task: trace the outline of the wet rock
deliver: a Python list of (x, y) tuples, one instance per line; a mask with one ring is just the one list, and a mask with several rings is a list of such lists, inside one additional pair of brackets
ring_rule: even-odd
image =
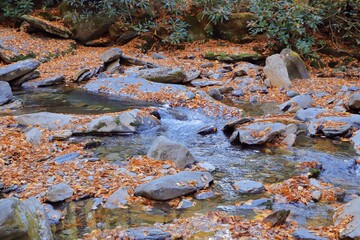
[(223, 84), (223, 82), (219, 81), (202, 80), (201, 80), (194, 80), (190, 82), (192, 86), (199, 87), (216, 86), (222, 86)]
[(14, 101), (4, 105), (0, 106), (0, 112), (3, 112), (11, 110), (16, 110), (21, 108), (22, 107), (22, 103), (21, 100), (16, 100)]
[(138, 98), (140, 94), (132, 93), (121, 93), (123, 89), (125, 89), (129, 86), (137, 86), (137, 89), (143, 94), (156, 93), (164, 91), (167, 93), (172, 94), (176, 99), (178, 95), (179, 96), (184, 96), (188, 99), (191, 99), (195, 97), (195, 94), (184, 86), (175, 84), (168, 84), (152, 82), (146, 80), (142, 78), (132, 77), (122, 77), (118, 78), (110, 78), (96, 79), (86, 84), (84, 88), (85, 90), (96, 93), (103, 93), (117, 96), (118, 97)]
[(167, 67), (163, 67), (161, 68), (145, 69), (141, 70), (138, 72), (138, 76), (145, 79), (153, 82), (164, 83), (169, 83), (176, 84), (183, 83), (186, 79), (186, 74), (179, 68), (172, 69)]
[(147, 183), (141, 185), (136, 188), (134, 194), (136, 196), (141, 196), (156, 200), (169, 200), (195, 192), (198, 190), (208, 187), (213, 180), (213, 178), (210, 173), (204, 172), (192, 172), (184, 171), (173, 175), (162, 177)]
[(72, 136), (72, 131), (68, 130), (60, 130), (56, 131), (53, 135), (53, 140), (65, 140)]
[(349, 100), (348, 105), (351, 110), (360, 110), (360, 93), (356, 93), (352, 95)]
[(211, 62), (207, 62), (205, 63), (200, 65), (201, 68), (210, 68), (214, 66), (215, 65)]
[(325, 112), (327, 110), (320, 108), (308, 108), (306, 109), (298, 110), (295, 115), (295, 119), (302, 121), (307, 122), (311, 121), (312, 119), (316, 119), (317, 116)]
[(71, 31), (65, 27), (64, 26), (60, 26), (49, 21), (35, 17), (28, 15), (24, 15), (20, 18), (27, 22), (33, 27), (41, 31), (55, 35), (59, 37), (68, 39), (69, 38), (74, 38), (74, 37)]
[(286, 65), (287, 70), (290, 80), (295, 79), (308, 79), (311, 77), (310, 76), (301, 57), (295, 52), (290, 49), (283, 49), (280, 54), (283, 58)]
[(340, 213), (336, 219), (335, 224), (339, 224), (340, 221), (346, 216), (353, 216), (353, 218), (351, 222), (347, 224), (347, 226), (340, 233), (340, 239), (359, 239), (360, 237), (360, 198), (355, 198), (349, 202), (344, 205), (344, 208), (342, 212), (340, 212)]
[(279, 107), (282, 111), (287, 112), (285, 111), (291, 112), (293, 108), (294, 109), (296, 108), (305, 109), (310, 108), (313, 102), (313, 100), (311, 96), (309, 95), (299, 95), (292, 98), (288, 101), (280, 105)]
[(183, 199), (179, 204), (177, 207), (177, 209), (185, 209), (190, 208), (194, 206), (194, 203), (193, 202), (189, 200)]
[(119, 48), (111, 48), (105, 52), (100, 56), (100, 60), (104, 62), (106, 64), (114, 61), (120, 59), (121, 55), (122, 57), (123, 51)]
[(26, 132), (25, 136), (26, 134), (26, 140), (33, 145), (39, 145), (41, 141), (41, 137), (42, 135), (41, 131), (37, 128), (33, 128), (31, 129), (27, 132)]
[(5, 104), (6, 103), (7, 103), (13, 99), (13, 94), (10, 86), (8, 82), (2, 81), (0, 81), (0, 106)]
[(18, 124), (29, 126), (27, 125), (39, 125), (40, 127), (47, 128), (53, 130), (64, 127), (67, 125), (69, 125), (71, 120), (73, 120), (73, 117), (68, 115), (45, 112), (41, 112), (37, 113), (34, 113), (21, 115), (14, 117), (14, 118)]
[(215, 193), (212, 191), (207, 191), (205, 192), (199, 192), (194, 194), (194, 198), (198, 200), (204, 200), (215, 196)]
[(216, 126), (212, 125), (210, 126), (206, 126), (198, 130), (197, 134), (203, 135), (207, 135), (212, 134), (217, 132), (217, 130)]
[(152, 57), (154, 58), (152, 59), (164, 59), (167, 58), (163, 55), (158, 53), (153, 53)]
[(260, 145), (271, 141), (277, 136), (285, 132), (286, 130), (286, 125), (279, 123), (269, 123), (257, 122), (243, 127), (241, 127), (234, 131), (235, 135), (237, 132), (238, 136), (238, 139), (241, 144), (250, 145)]
[(312, 192), (312, 200), (314, 200), (316, 202), (320, 201), (320, 200), (322, 196), (322, 195), (321, 191), (317, 190), (316, 190)]
[(157, 160), (171, 160), (176, 166), (177, 167), (182, 169), (189, 165), (194, 163), (195, 161), (194, 157), (193, 156), (187, 148), (183, 145), (179, 143), (173, 141), (163, 136), (159, 136), (154, 142), (147, 154), (148, 156)]
[(61, 75), (57, 76), (44, 79), (39, 81), (35, 81), (27, 82), (23, 83), (21, 86), (25, 88), (43, 87), (51, 86), (56, 85), (58, 85), (64, 83), (65, 79), (65, 77), (64, 75)]
[(293, 146), (296, 140), (297, 136), (297, 135), (293, 133), (288, 133), (290, 134), (287, 134), (285, 138), (281, 141), (282, 144), (287, 146), (289, 147)]
[(95, 119), (90, 122), (87, 127), (86, 132), (93, 133), (109, 133), (130, 134), (135, 133), (152, 128), (160, 124), (159, 120), (153, 116), (149, 114), (137, 109), (132, 110), (123, 112), (116, 116), (102, 116)]
[(345, 125), (341, 125), (332, 127), (320, 127), (320, 129), (322, 130), (318, 131), (324, 135), (329, 138), (333, 138), (338, 136), (342, 136), (346, 134), (352, 129), (352, 125), (350, 124), (343, 124)]
[(130, 196), (128, 192), (128, 190), (131, 188), (127, 187), (121, 187), (109, 197), (104, 206), (104, 208), (111, 209), (118, 208), (127, 204), (127, 197), (129, 197)]
[(352, 144), (353, 142), (354, 148), (359, 155), (360, 153), (360, 130), (359, 130), (355, 132), (351, 139)]
[(299, 93), (295, 91), (291, 90), (290, 90), (286, 92), (286, 95), (291, 98), (299, 95)]
[(44, 217), (46, 214), (42, 205), (35, 198), (31, 198), (22, 202), (16, 198), (9, 198), (0, 200), (0, 239), (31, 239), (52, 240), (53, 238), (50, 226), (48, 219)]
[(57, 157), (52, 159), (51, 162), (56, 162), (54, 163), (60, 164), (72, 161), (76, 159), (76, 158), (80, 156), (80, 153), (75, 152), (73, 153), (69, 153), (62, 156)]
[(91, 210), (95, 210), (99, 208), (98, 207), (102, 204), (103, 200), (102, 198), (93, 198), (93, 203), (91, 209)]
[(186, 73), (186, 80), (185, 78), (184, 83), (187, 83), (192, 81), (196, 79), (200, 76), (201, 72), (202, 71), (195, 69), (193, 69), (187, 72)]
[(31, 80), (38, 78), (40, 76), (40, 72), (36, 70), (31, 72), (30, 72), (18, 78), (11, 81), (10, 80), (10, 85), (13, 87), (17, 87), (22, 85), (24, 83)]
[(146, 240), (170, 240), (172, 235), (169, 233), (162, 230), (158, 228), (150, 227), (144, 227), (140, 228), (131, 228), (126, 230), (124, 234), (121, 238), (123, 239), (127, 239)]
[(33, 59), (29, 59), (27, 60), (19, 61), (15, 63), (0, 68), (0, 81), (5, 81), (9, 82), (35, 70), (40, 64), (39, 60)]
[(51, 225), (55, 225), (59, 223), (60, 223), (61, 217), (62, 219), (62, 214), (58, 211), (54, 210), (53, 206), (49, 204), (45, 204), (44, 207), (46, 213), (49, 221)]
[(257, 199), (246, 202), (237, 208), (244, 209), (255, 209), (253, 208), (262, 209), (271, 209), (272, 205), (272, 200), (269, 198), (260, 198), (262, 199)]
[(205, 169), (205, 171), (210, 172), (210, 173), (215, 171), (216, 170), (215, 166), (210, 163), (206, 162), (201, 162), (197, 164), (199, 167), (200, 165), (200, 167)]
[(324, 237), (318, 236), (314, 234), (308, 230), (306, 229), (301, 228), (297, 230), (291, 235), (297, 240), (327, 240), (329, 239)]
[(71, 197), (72, 197), (74, 191), (71, 187), (64, 183), (61, 183), (50, 187), (47, 191), (45, 197), (47, 202), (59, 202), (67, 199)]
[(285, 223), (286, 220), (290, 213), (290, 210), (280, 210), (275, 212), (274, 212), (266, 217), (263, 221), (263, 222), (272, 226), (272, 227), (280, 225), (284, 223)]
[(210, 96), (216, 100), (221, 101), (223, 98), (223, 96), (218, 89), (211, 89), (208, 93)]
[(235, 129), (243, 124), (250, 122), (254, 120), (253, 118), (242, 118), (240, 119), (231, 121), (225, 124), (225, 125), (222, 130), (224, 131), (224, 133), (228, 134), (232, 133)]
[(234, 183), (233, 185), (236, 191), (242, 194), (256, 194), (261, 193), (265, 191), (264, 185), (262, 183), (249, 180), (242, 180)]

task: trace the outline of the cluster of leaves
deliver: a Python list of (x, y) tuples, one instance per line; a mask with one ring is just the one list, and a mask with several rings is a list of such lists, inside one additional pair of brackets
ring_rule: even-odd
[(336, 1), (326, 0), (303, 1), (295, 0), (253, 0), (249, 7), (250, 11), (258, 17), (250, 23), (251, 33), (256, 34), (261, 33), (265, 33), (266, 37), (279, 43), (283, 46), (295, 48), (302, 53), (306, 55), (311, 53), (312, 48), (315, 43), (315, 34), (320, 27), (324, 27), (332, 35), (333, 39), (343, 41), (356, 39), (358, 45), (360, 42), (360, 26), (359, 16), (360, 10), (359, 0)]

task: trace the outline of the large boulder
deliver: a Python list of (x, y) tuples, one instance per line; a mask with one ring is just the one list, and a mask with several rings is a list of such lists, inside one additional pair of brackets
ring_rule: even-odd
[(5, 104), (6, 103), (7, 103), (13, 99), (13, 94), (9, 83), (4, 81), (0, 81), (0, 106)]
[(73, 196), (74, 191), (71, 187), (64, 183), (61, 183), (50, 187), (47, 191), (45, 197), (48, 202), (58, 202), (63, 201)]
[(337, 224), (346, 216), (351, 216), (353, 217), (351, 222), (347, 224), (347, 226), (341, 231), (340, 232), (340, 239), (360, 239), (360, 198), (356, 198), (345, 204), (345, 205), (342, 211), (338, 216), (336, 219), (335, 224)]
[(249, 125), (241, 126), (234, 131), (230, 138), (231, 142), (240, 142), (240, 144), (249, 145), (261, 145), (267, 142), (272, 141), (275, 137), (285, 133), (286, 129), (286, 125), (279, 123), (272, 123), (256, 122)]
[(135, 189), (134, 194), (136, 196), (143, 196), (151, 199), (158, 200), (169, 200), (195, 192), (198, 190), (208, 187), (213, 180), (213, 178), (210, 173), (206, 172), (194, 172), (184, 171), (174, 175), (162, 177), (139, 186)]
[(170, 84), (151, 82), (144, 79), (132, 76), (127, 77), (109, 78), (96, 79), (86, 84), (84, 87), (85, 90), (96, 93), (103, 93), (113, 95), (119, 97), (131, 98), (136, 99), (141, 99), (142, 96), (157, 94), (161, 96), (165, 94), (169, 94), (173, 95), (173, 98), (176, 99), (181, 97), (185, 97), (185, 99), (191, 99), (195, 96), (194, 92), (193, 92), (182, 85)]
[(29, 125), (39, 125), (40, 127), (47, 128), (53, 130), (60, 128), (62, 128), (70, 124), (71, 120), (75, 119), (73, 117), (69, 115), (53, 113), (45, 112), (38, 112), (40, 113), (35, 113), (20, 115), (15, 117), (16, 122), (19, 124), (28, 126)]
[(310, 78), (310, 75), (306, 68), (306, 67), (303, 61), (299, 55), (295, 52), (290, 49), (283, 49), (280, 54), (283, 57), (287, 70), (290, 80), (295, 79), (306, 79)]
[(73, 38), (73, 35), (71, 31), (65, 27), (43, 19), (36, 17), (28, 15), (24, 15), (20, 18), (27, 22), (33, 27), (41, 31), (55, 35), (62, 38)]
[(97, 118), (93, 120), (88, 124), (86, 132), (95, 133), (112, 133), (129, 134), (134, 133), (152, 128), (160, 124), (159, 120), (154, 116), (142, 111), (137, 109), (132, 110), (123, 112), (116, 116), (102, 116)]
[(187, 78), (186, 74), (179, 68), (172, 69), (167, 67), (163, 67), (159, 68), (145, 69), (138, 71), (138, 76), (147, 80), (154, 82), (165, 83), (169, 83), (176, 84), (183, 83), (186, 78)]
[(27, 200), (22, 202), (16, 198), (9, 198), (0, 200), (0, 239), (8, 240), (15, 239), (49, 240), (53, 239), (49, 221), (46, 216), (46, 213), (42, 205), (35, 198), (31, 198)]
[(310, 78), (309, 74), (306, 69), (304, 63), (296, 52), (292, 51), (289, 49), (284, 49), (281, 53), (270, 56), (266, 59), (266, 65), (264, 68), (264, 72), (271, 86), (288, 88), (291, 87), (291, 80), (296, 78), (305, 79)]
[(0, 81), (6, 81), (8, 82), (15, 79), (20, 77), (36, 69), (40, 64), (39, 60), (33, 59), (27, 59), (29, 60), (25, 60), (14, 63), (1, 68), (0, 69)]
[(148, 156), (157, 160), (171, 160), (176, 166), (178, 168), (182, 169), (191, 164), (195, 162), (195, 160), (193, 156), (189, 150), (183, 145), (179, 143), (173, 141), (163, 136), (159, 136), (155, 141), (149, 150), (147, 154)]

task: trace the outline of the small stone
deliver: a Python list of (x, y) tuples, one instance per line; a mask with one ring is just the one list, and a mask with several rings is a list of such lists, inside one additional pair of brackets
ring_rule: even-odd
[(257, 96), (251, 96), (249, 100), (251, 104), (252, 103), (253, 104), (258, 103), (258, 99)]
[(152, 59), (164, 59), (167, 58), (163, 55), (158, 53), (153, 53), (152, 57), (154, 58)]
[(300, 94), (299, 93), (295, 91), (291, 90), (290, 90), (286, 92), (286, 95), (291, 98), (296, 96)]
[(219, 90), (217, 89), (211, 89), (208, 93), (210, 96), (216, 100), (220, 101), (224, 98), (223, 97)]
[(351, 91), (358, 91), (360, 88), (357, 86), (353, 85), (351, 86), (350, 86), (348, 90)]
[(231, 92), (232, 97), (233, 96), (240, 97), (245, 95), (245, 94), (242, 89), (237, 89), (239, 90), (235, 90)]
[(109, 197), (104, 206), (104, 208), (111, 209), (118, 208), (123, 206), (127, 204), (127, 197), (129, 197), (130, 196), (128, 192), (128, 190), (131, 188), (127, 187), (121, 187)]
[(314, 200), (316, 202), (320, 201), (320, 200), (322, 196), (322, 195), (321, 191), (317, 190), (316, 190), (312, 192), (312, 200)]
[(210, 172), (210, 173), (215, 171), (216, 170), (215, 166), (207, 162), (201, 162), (196, 165), (201, 166), (199, 167), (204, 168), (206, 172)]
[(68, 130), (60, 130), (56, 131), (53, 135), (53, 140), (65, 140), (72, 136), (72, 131)]
[(123, 51), (121, 49), (117, 48), (112, 48), (102, 54), (100, 57), (100, 58), (105, 64), (113, 61), (119, 59), (122, 55)]
[(197, 134), (203, 135), (207, 135), (212, 134), (217, 132), (217, 130), (216, 126), (212, 125), (210, 126), (206, 126), (198, 130)]
[(74, 152), (72, 153), (66, 154), (62, 156), (57, 157), (51, 160), (51, 162), (56, 162), (54, 163), (61, 164), (67, 162), (69, 162), (75, 159), (80, 156), (80, 153), (76, 152)]
[(26, 132), (26, 140), (32, 144), (33, 145), (39, 145), (41, 141), (41, 137), (42, 135), (41, 131), (37, 128), (32, 128), (30, 131)]
[(205, 63), (199, 66), (202, 68), (209, 68), (214, 66), (215, 65), (211, 62), (206, 62), (208, 63)]
[(45, 204), (44, 207), (46, 213), (48, 217), (49, 221), (51, 225), (58, 224), (60, 222), (62, 215), (59, 211), (54, 210), (53, 206), (49, 204)]
[(67, 199), (71, 197), (72, 197), (74, 191), (71, 187), (64, 183), (61, 183), (50, 187), (47, 191), (46, 196), (45, 194), (46, 201), (51, 202), (59, 202)]
[(235, 185), (233, 185), (236, 191), (242, 194), (256, 194), (261, 193), (265, 191), (264, 185), (262, 183), (249, 180), (241, 180), (243, 181), (238, 181), (233, 184)]
[(290, 210), (281, 210), (274, 212), (266, 217), (263, 221), (263, 222), (272, 226), (273, 227), (278, 226), (284, 223), (289, 215), (290, 215)]
[(177, 207), (177, 209), (185, 209), (190, 208), (194, 206), (194, 203), (193, 202), (189, 200), (183, 199), (179, 204)]
[(202, 200), (210, 198), (215, 196), (215, 193), (212, 191), (207, 191), (205, 192), (199, 192), (195, 194), (194, 195), (195, 199), (200, 200)]

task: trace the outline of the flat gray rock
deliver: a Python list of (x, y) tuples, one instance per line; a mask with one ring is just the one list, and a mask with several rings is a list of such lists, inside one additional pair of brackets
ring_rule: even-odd
[(241, 126), (236, 130), (234, 132), (231, 139), (233, 141), (235, 141), (237, 137), (238, 139), (241, 144), (250, 145), (261, 145), (267, 142), (268, 142), (272, 141), (275, 137), (283, 133), (285, 133), (286, 129), (286, 125), (285, 125), (281, 123), (269, 123), (258, 122), (245, 126)]
[(224, 83), (220, 81), (203, 80), (193, 80), (192, 82), (191, 80), (191, 85), (196, 87), (200, 87), (215, 86), (222, 86)]
[(172, 235), (170, 233), (166, 232), (158, 228), (152, 227), (142, 227), (140, 228), (132, 228), (128, 229), (125, 231), (123, 236), (121, 236), (121, 239), (127, 239), (146, 240), (170, 240)]
[(41, 137), (42, 135), (41, 131), (37, 128), (33, 128), (31, 129), (27, 132), (25, 133), (26, 137), (26, 140), (32, 144), (33, 145), (39, 145), (41, 141)]
[(43, 87), (56, 85), (64, 83), (65, 79), (65, 77), (64, 75), (61, 75), (49, 78), (48, 78), (38, 81), (36, 81), (26, 82), (21, 85), (22, 87), (26, 88)]
[(326, 112), (326, 110), (321, 108), (309, 108), (305, 109), (302, 109), (297, 111), (295, 115), (295, 119), (306, 122), (308, 122), (313, 119), (316, 119), (317, 116), (325, 112)]
[(137, 72), (137, 76), (153, 82), (164, 83), (169, 83), (176, 84), (183, 83), (186, 79), (187, 77), (185, 73), (179, 68), (171, 69), (172, 68), (162, 67), (158, 68), (144, 69)]
[(4, 81), (0, 81), (0, 106), (5, 104), (6, 103), (7, 103), (13, 99), (13, 94), (9, 83)]
[(40, 127), (47, 128), (53, 130), (60, 128), (62, 128), (70, 124), (71, 120), (75, 119), (73, 117), (69, 115), (53, 113), (45, 112), (40, 112), (38, 113), (34, 113), (21, 115), (14, 117), (17, 123), (23, 125), (39, 125)]
[(340, 214), (336, 219), (335, 224), (338, 224), (341, 220), (343, 218), (346, 216), (353, 216), (353, 218), (351, 222), (347, 224), (346, 228), (340, 232), (340, 239), (359, 239), (360, 237), (360, 198), (358, 197), (345, 204), (343, 211)]
[(288, 101), (284, 103), (279, 106), (280, 109), (285, 112), (287, 111), (291, 111), (296, 108), (305, 109), (310, 108), (313, 103), (313, 100), (311, 96), (309, 95), (299, 95), (292, 98)]
[(147, 154), (148, 156), (157, 160), (170, 160), (175, 164), (177, 168), (183, 169), (187, 166), (194, 163), (195, 161), (194, 157), (193, 156), (189, 150), (183, 145), (179, 143), (173, 141), (163, 136), (159, 136), (154, 142)]
[(265, 191), (264, 185), (262, 183), (254, 181), (248, 180), (242, 180), (234, 183), (233, 185), (236, 191), (242, 194), (256, 194), (261, 193)]
[(182, 85), (160, 83), (148, 81), (143, 78), (140, 78), (132, 76), (127, 77), (111, 78), (106, 78), (96, 79), (86, 84), (84, 87), (85, 90), (96, 93), (103, 93), (120, 97), (126, 97), (130, 98), (139, 99), (139, 94), (128, 92), (129, 93), (122, 91), (128, 87), (132, 88), (134, 87), (138, 89), (142, 94), (146, 94), (159, 93), (163, 91), (166, 93), (173, 94), (174, 98), (178, 96), (185, 96), (187, 100), (195, 97), (194, 91), (193, 92)]
[(130, 196), (128, 192), (128, 190), (131, 188), (127, 187), (121, 187), (109, 197), (104, 206), (104, 208), (111, 209), (118, 208), (127, 204), (127, 197), (129, 197)]
[(16, 79), (26, 74), (35, 70), (40, 64), (39, 60), (33, 59), (29, 59), (27, 60), (19, 61), (15, 63), (8, 65), (4, 67), (0, 68), (0, 81), (6, 81), (8, 82), (12, 80)]
[(184, 171), (173, 175), (162, 177), (157, 179), (141, 185), (136, 188), (134, 194), (136, 196), (141, 196), (156, 200), (169, 200), (195, 192), (198, 190), (208, 187), (213, 180), (213, 178), (210, 173), (204, 172), (194, 172)]
[(118, 59), (122, 56), (123, 51), (119, 48), (112, 48), (104, 52), (100, 57), (100, 59), (106, 64)]
[(72, 197), (74, 191), (71, 187), (64, 183), (61, 183), (50, 187), (47, 191), (45, 197), (47, 202), (58, 202), (63, 201), (71, 197)]
[(306, 229), (301, 228), (297, 230), (291, 235), (297, 240), (328, 240), (328, 238), (323, 237), (315, 235), (315, 234)]

